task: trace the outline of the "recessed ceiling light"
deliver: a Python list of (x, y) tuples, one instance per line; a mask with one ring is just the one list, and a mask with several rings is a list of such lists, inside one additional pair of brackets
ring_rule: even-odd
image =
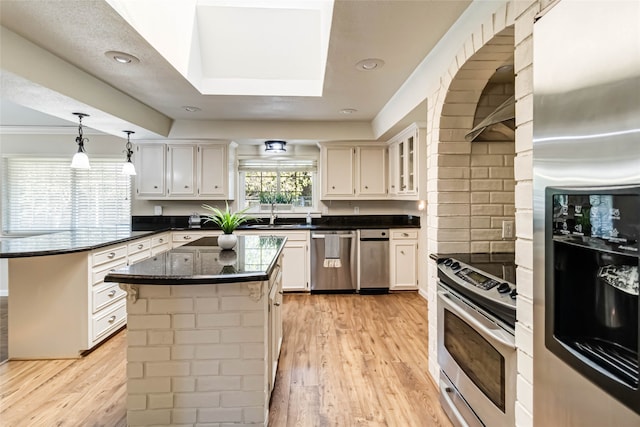
[(196, 112), (201, 111), (201, 109), (197, 107), (193, 106), (182, 106), (181, 108), (188, 112)]
[(132, 55), (123, 52), (115, 51), (108, 51), (104, 53), (107, 57), (121, 64), (125, 64), (138, 63), (139, 59)]
[(369, 58), (359, 61), (356, 65), (356, 69), (363, 71), (372, 71), (380, 68), (386, 63), (382, 59), (374, 58)]
[(340, 113), (345, 115), (349, 115), (354, 113), (358, 111), (357, 109), (350, 108), (346, 108), (341, 110), (340, 109)]

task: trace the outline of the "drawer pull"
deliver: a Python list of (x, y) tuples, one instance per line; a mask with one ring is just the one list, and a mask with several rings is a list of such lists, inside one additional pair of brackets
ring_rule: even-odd
[(399, 252), (403, 255), (405, 255), (405, 252), (402, 250)]
[(108, 294), (109, 297), (113, 297), (116, 293), (116, 290), (111, 290)]
[(410, 235), (407, 233), (403, 233), (401, 234), (405, 237), (408, 237)]
[(183, 237), (185, 240), (190, 240), (191, 238), (191, 236), (187, 235)]
[(143, 249), (144, 245), (142, 244), (140, 244), (136, 247), (139, 249)]
[(163, 238), (160, 238), (159, 241), (161, 243), (163, 243), (164, 239), (163, 241)]
[(274, 306), (279, 306), (282, 304), (279, 302), (274, 302)]
[(112, 315), (108, 320), (109, 323), (114, 323), (116, 319), (116, 316), (114, 315)]
[(111, 252), (107, 257), (110, 259), (114, 258), (116, 256), (115, 252)]

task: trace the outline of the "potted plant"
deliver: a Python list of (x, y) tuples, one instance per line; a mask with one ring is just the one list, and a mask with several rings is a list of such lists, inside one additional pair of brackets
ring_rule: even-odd
[(224, 211), (203, 203), (202, 207), (213, 213), (204, 215), (204, 223), (212, 222), (220, 227), (224, 234), (218, 237), (218, 245), (223, 249), (232, 249), (237, 243), (237, 237), (233, 233), (236, 228), (249, 220), (254, 218), (246, 214), (248, 208), (232, 213), (227, 202), (226, 202), (226, 208)]

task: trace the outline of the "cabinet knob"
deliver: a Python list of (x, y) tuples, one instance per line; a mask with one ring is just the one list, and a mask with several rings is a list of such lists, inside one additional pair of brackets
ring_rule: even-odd
[(114, 323), (116, 319), (116, 316), (114, 315), (112, 315), (108, 320), (109, 323)]
[(116, 254), (113, 252), (111, 252), (107, 257), (110, 259), (114, 258)]
[(399, 252), (403, 255), (405, 255), (405, 252), (402, 250)]
[(183, 238), (186, 240), (190, 240), (191, 238), (191, 236), (187, 235), (186, 234)]
[(187, 186), (186, 184), (184, 188), (186, 189), (189, 188), (188, 184)]
[(145, 246), (143, 244), (139, 244), (137, 247), (139, 249), (141, 249)]
[(279, 306), (282, 304), (279, 302), (274, 302), (274, 306)]
[(368, 186), (363, 187), (366, 189), (368, 189)]
[(112, 297), (116, 294), (116, 290), (112, 290), (108, 293), (108, 297)]
[(216, 189), (219, 188), (218, 185), (214, 185), (215, 190)]
[(159, 241), (161, 243), (164, 241), (163, 238), (160, 238)]
[(404, 233), (403, 231), (402, 235), (405, 237), (408, 237), (409, 236), (408, 233)]
[(332, 189), (335, 189), (335, 186), (332, 186)]
[(156, 185), (155, 184), (153, 188), (156, 189), (159, 187)]

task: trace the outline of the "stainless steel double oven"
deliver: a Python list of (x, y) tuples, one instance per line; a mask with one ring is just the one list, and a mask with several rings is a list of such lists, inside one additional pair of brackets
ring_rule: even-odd
[[(438, 361), (441, 368), (440, 383), (440, 401), (455, 426), (471, 426), (512, 427), (515, 423), (515, 405), (517, 362), (514, 331), (516, 290), (514, 285), (515, 277), (513, 263), (513, 254), (459, 254), (438, 258)], [(497, 267), (496, 275), (486, 272)]]

